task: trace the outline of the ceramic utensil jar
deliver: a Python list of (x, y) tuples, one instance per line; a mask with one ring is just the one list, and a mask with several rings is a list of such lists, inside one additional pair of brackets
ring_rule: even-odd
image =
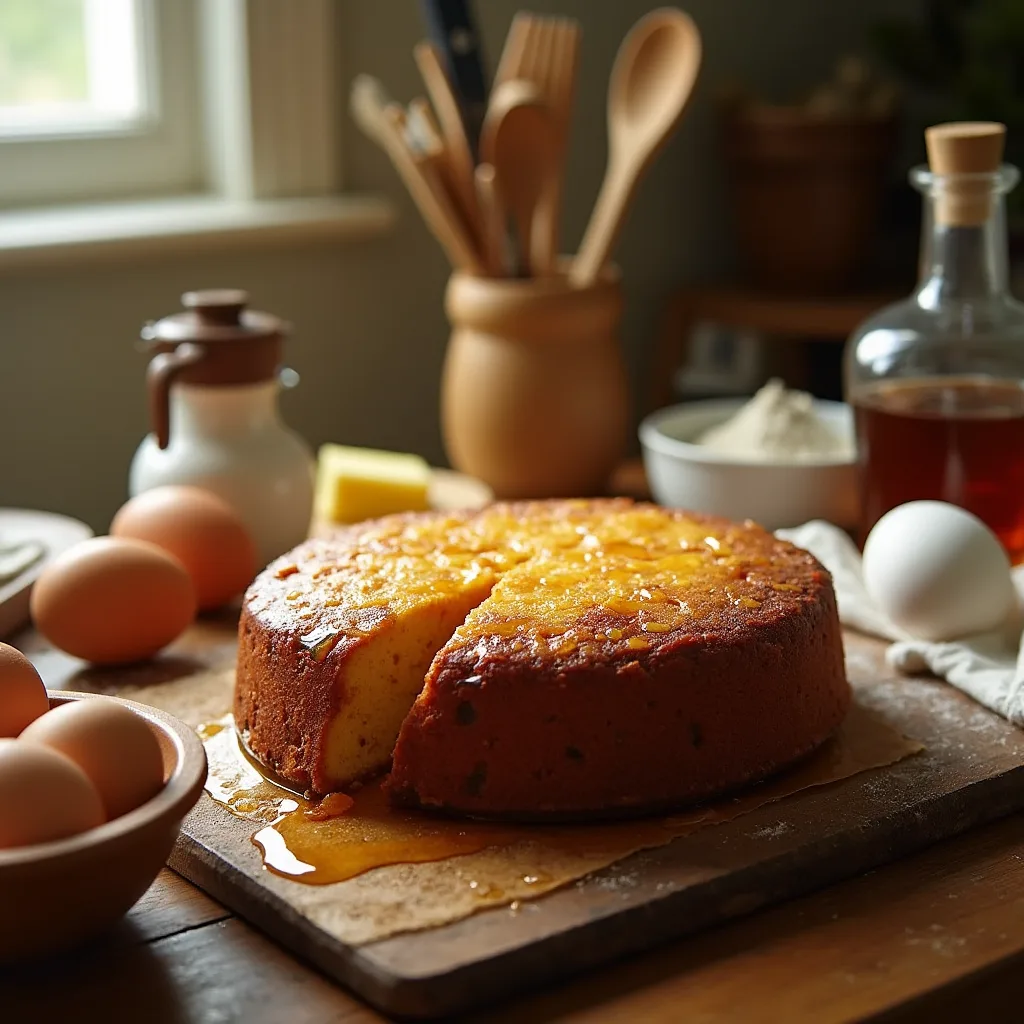
[(314, 472), (313, 456), (305, 442), (283, 424), (278, 413), (282, 345), (289, 326), (271, 314), (246, 309), (248, 295), (238, 290), (190, 291), (181, 298), (186, 309), (144, 327), (142, 337), (152, 355), (147, 376), (152, 433), (143, 440), (131, 464), (129, 488), (132, 495), (166, 484), (195, 484), (220, 495), (235, 507), (251, 531), (263, 565), (305, 539), (311, 519)]
[(628, 388), (617, 336), (622, 309), (622, 293), (617, 273), (609, 269), (591, 287), (573, 288), (563, 274), (539, 279), (491, 279), (455, 273), (449, 281), (445, 305), (453, 330), (442, 374), (442, 431), (448, 456), (455, 468), (485, 480), (500, 498), (517, 498), (600, 494), (623, 450), (627, 434)]

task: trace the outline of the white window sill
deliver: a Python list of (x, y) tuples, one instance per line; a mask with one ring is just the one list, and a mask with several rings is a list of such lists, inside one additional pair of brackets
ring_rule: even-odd
[(379, 195), (354, 195), (239, 201), (213, 196), (195, 196), (106, 204), (0, 211), (0, 269), (86, 262), (102, 257), (133, 258), (145, 254), (169, 254), (242, 244), (288, 244), (320, 239), (360, 239), (386, 233), (396, 221), (395, 207)]

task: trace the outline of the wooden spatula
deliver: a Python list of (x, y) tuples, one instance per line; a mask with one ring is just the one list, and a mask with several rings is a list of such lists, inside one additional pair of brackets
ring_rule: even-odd
[(554, 130), (550, 109), (534, 86), (522, 81), (510, 80), (493, 90), (481, 134), (480, 149), (482, 159), (494, 165), (498, 196), (514, 220), (519, 244), (519, 272), (527, 276), (532, 274), (534, 219), (538, 203), (550, 176), (555, 147)]

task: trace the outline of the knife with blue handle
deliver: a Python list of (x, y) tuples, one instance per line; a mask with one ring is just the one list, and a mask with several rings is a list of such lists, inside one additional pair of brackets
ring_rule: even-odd
[(452, 87), (459, 100), (467, 137), (474, 157), (476, 157), (480, 131), (487, 105), (488, 89), (485, 79), (480, 41), (468, 0), (421, 0), (421, 7), (431, 39), (441, 52)]

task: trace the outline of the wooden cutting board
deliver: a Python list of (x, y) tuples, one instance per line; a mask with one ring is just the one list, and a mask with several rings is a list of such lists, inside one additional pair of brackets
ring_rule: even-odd
[(418, 1017), (447, 1015), (515, 994), (858, 873), (980, 823), (1024, 807), (1024, 733), (941, 682), (894, 677), (884, 666), (881, 643), (848, 633), (846, 660), (860, 702), (878, 710), (891, 725), (924, 744), (925, 751), (883, 768), (863, 772), (838, 783), (804, 791), (727, 822), (710, 826), (658, 848), (636, 854), (565, 888), (511, 910), (506, 907), (488, 910), (449, 925), (353, 947), (337, 940), (280, 895), (280, 879), (272, 888), (252, 842), (253, 824), (236, 818), (205, 796), (185, 824), (170, 865), (250, 921), (385, 1012)]

